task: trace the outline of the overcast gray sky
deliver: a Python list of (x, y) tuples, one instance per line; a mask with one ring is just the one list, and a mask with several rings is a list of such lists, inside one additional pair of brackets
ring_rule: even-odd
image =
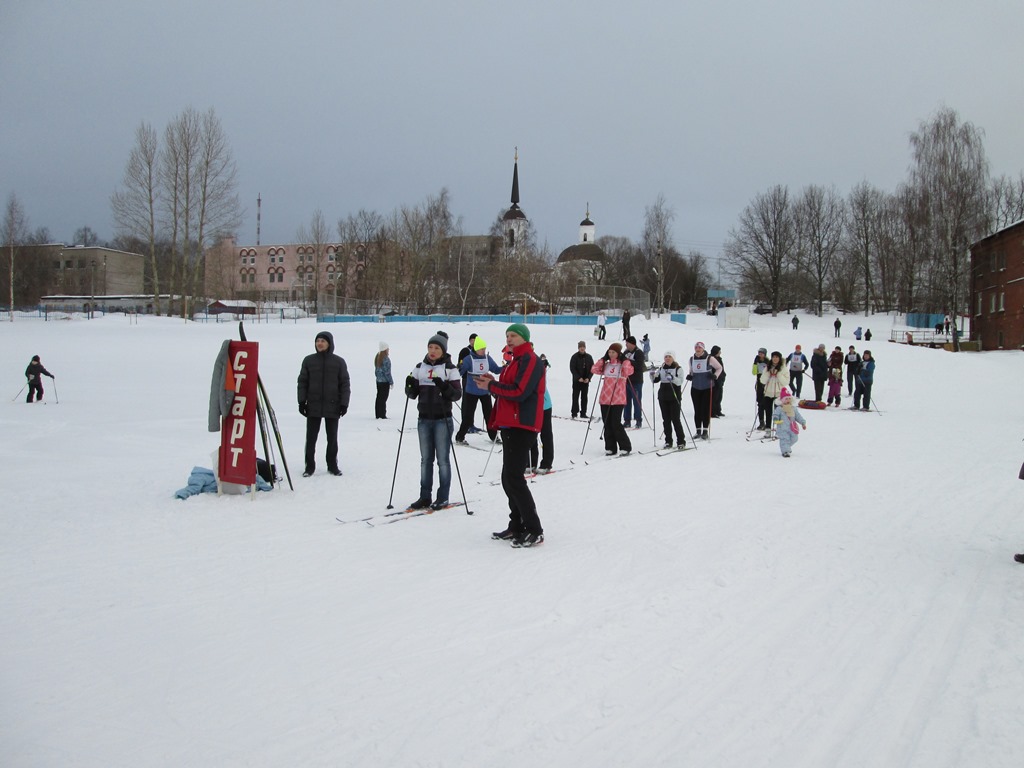
[(518, 146), (522, 206), (554, 253), (575, 242), (588, 200), (598, 234), (639, 238), (645, 210), (661, 193), (675, 213), (675, 245), (716, 257), (745, 204), (772, 185), (834, 185), (844, 195), (862, 179), (890, 191), (907, 176), (909, 134), (944, 105), (984, 130), (992, 174), (1018, 174), (1024, 166), (1024, 4), (1017, 0), (781, 0), (719, 0), (715, 2), (575, 0), (462, 1), (236, 0), (120, 1), (1, 0), (0, 5), (0, 195), (18, 194), (33, 229), (45, 225), (57, 240), (70, 241), (75, 230), (88, 224), (105, 240), (115, 236), (108, 199), (118, 185), (140, 121), (159, 130), (186, 107), (214, 108), (228, 136), (238, 169), (239, 194), (247, 211), (239, 241), (256, 242), (256, 194), (262, 194), (262, 243), (290, 242), (318, 207), (331, 222), (363, 208), (386, 213), (447, 188), (467, 234), (484, 233), (509, 200), (514, 147)]

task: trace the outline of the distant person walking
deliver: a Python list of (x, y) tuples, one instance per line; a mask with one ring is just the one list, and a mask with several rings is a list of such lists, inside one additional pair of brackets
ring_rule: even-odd
[(840, 331), (842, 324), (840, 319), (836, 318), (834, 322), (835, 338), (840, 338)]
[(622, 314), (623, 334), (623, 338), (624, 340), (632, 335), (630, 330), (630, 326), (631, 314), (627, 308)]
[(39, 355), (34, 355), (31, 360), (25, 371), (25, 375), (27, 380), (28, 392), (26, 403), (32, 403), (34, 394), (36, 398), (36, 402), (42, 402), (44, 392), (41, 381), (41, 377), (45, 375), (55, 381), (55, 376), (48, 371), (42, 364)]
[(607, 322), (607, 318), (606, 314), (603, 310), (598, 313), (597, 324), (598, 332), (597, 336), (598, 340), (603, 340), (606, 338)]
[(798, 328), (799, 322), (798, 316), (794, 315), (791, 320), (792, 328), (795, 332)]

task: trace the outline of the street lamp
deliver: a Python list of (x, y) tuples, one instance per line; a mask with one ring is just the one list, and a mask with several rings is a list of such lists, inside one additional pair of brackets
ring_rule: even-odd
[(95, 287), (96, 265), (95, 259), (90, 261), (91, 269), (91, 295), (89, 315), (90, 319), (93, 318), (95, 299)]
[(658, 292), (659, 318), (664, 311), (664, 273), (663, 250), (661, 242), (659, 239), (657, 247), (657, 253), (659, 262), (658, 275), (659, 286), (658, 287)]

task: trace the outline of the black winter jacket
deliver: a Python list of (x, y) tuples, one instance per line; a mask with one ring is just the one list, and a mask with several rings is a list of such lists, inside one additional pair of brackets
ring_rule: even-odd
[(573, 382), (583, 379), (589, 382), (593, 375), (592, 370), (594, 363), (594, 359), (589, 353), (577, 351), (570, 359), (569, 367), (572, 375)]
[(322, 332), (317, 335), (328, 340), (329, 347), (324, 353), (316, 352), (303, 359), (298, 380), (297, 395), (299, 404), (308, 404), (307, 418), (338, 418), (345, 415), (349, 407), (350, 395), (350, 379), (345, 360), (334, 353), (333, 335), (328, 332)]

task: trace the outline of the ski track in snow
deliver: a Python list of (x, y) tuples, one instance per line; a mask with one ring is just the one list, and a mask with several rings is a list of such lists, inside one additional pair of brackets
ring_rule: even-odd
[[(386, 526), (340, 525), (334, 519), (384, 513), (398, 454), (394, 505), (405, 505), (418, 493), (419, 456), (415, 435), (398, 433), (404, 401), (398, 386), (389, 400), (390, 430), (373, 419), (372, 358), (380, 337), (390, 341), (397, 381), (421, 355), (437, 324), (372, 326), (248, 324), (249, 339), (261, 342), (261, 371), (281, 426), (296, 488), (249, 497), (170, 499), (194, 465), (208, 466), (218, 437), (205, 432), (210, 370), (220, 341), (237, 328), (142, 317), (137, 327), (113, 316), (93, 322), (17, 322), (0, 328), (5, 385), (13, 394), (21, 383), (19, 362), (38, 353), (57, 376), (61, 404), (6, 403), (0, 454), (8, 471), (0, 517), (0, 634), (0, 755), (16, 766), (344, 765), (929, 766), (1017, 766), (1023, 758), (1024, 570), (1010, 559), (1024, 548), (1020, 480), (1023, 358), (1017, 353), (959, 355), (874, 342), (881, 413), (810, 412), (790, 460), (781, 461), (777, 444), (744, 441), (754, 414), (749, 362), (757, 348), (832, 340), (831, 318), (805, 318), (795, 335), (784, 318), (753, 318), (750, 331), (718, 331), (703, 317), (696, 328), (639, 320), (657, 346), (688, 350), (697, 339), (722, 344), (726, 362), (725, 418), (713, 422), (715, 439), (674, 459), (642, 455), (606, 462), (596, 420), (579, 461), (587, 423), (556, 421), (556, 465), (576, 468), (531, 483), (548, 541), (531, 551), (488, 539), (508, 518), (500, 486), (501, 456), (473, 450), (457, 452), (460, 473), (476, 515), (457, 507)], [(294, 410), (295, 376), (317, 330), (331, 330), (353, 376), (353, 404), (340, 426), (342, 478), (320, 472), (301, 479), (303, 421)], [(537, 326), (534, 342), (553, 362), (548, 375), (557, 411), (569, 405), (568, 361), (579, 330)], [(472, 329), (496, 343), (504, 325), (452, 327), (452, 348)], [(955, 404), (982, 379), (988, 393), (965, 410)], [(630, 432), (635, 449), (662, 445), (659, 433)], [(450, 497), (463, 497), (456, 475)], [(126, 368), (124, 350), (140, 353)]]

